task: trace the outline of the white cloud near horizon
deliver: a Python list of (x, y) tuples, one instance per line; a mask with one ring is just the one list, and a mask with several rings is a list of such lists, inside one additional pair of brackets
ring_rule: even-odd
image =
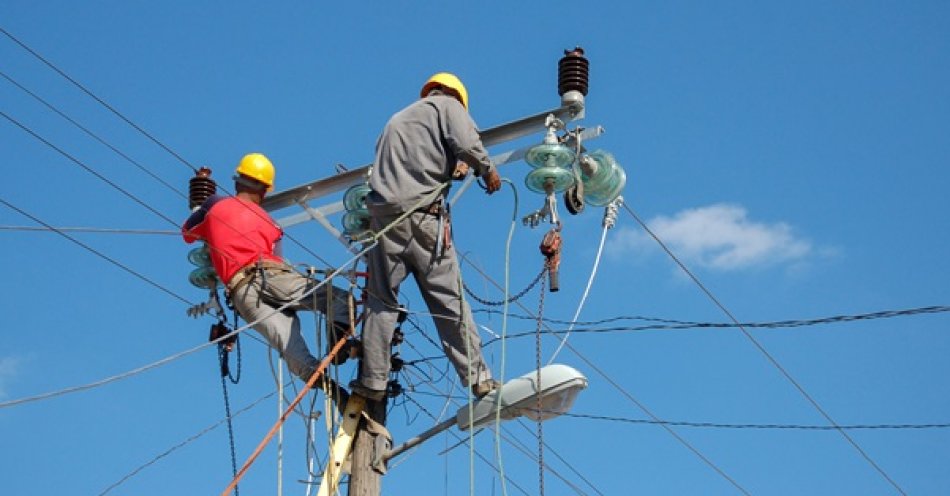
[(21, 360), (16, 357), (4, 357), (0, 359), (0, 399), (5, 399), (7, 396), (7, 388), (10, 382), (16, 377)]
[[(693, 265), (724, 271), (735, 270), (786, 263), (798, 263), (814, 251), (811, 242), (797, 236), (789, 225), (783, 222), (769, 223), (750, 221), (746, 208), (739, 205), (721, 203), (697, 208), (684, 210), (671, 217), (660, 215), (648, 221), (647, 225), (670, 249), (676, 256)], [(641, 254), (656, 249), (656, 242), (640, 229), (624, 228), (613, 237), (607, 252), (614, 255)]]

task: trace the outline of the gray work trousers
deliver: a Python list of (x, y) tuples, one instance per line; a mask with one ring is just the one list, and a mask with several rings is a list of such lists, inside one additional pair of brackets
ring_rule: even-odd
[[(408, 275), (412, 274), (433, 318), (444, 352), (458, 374), (463, 385), (468, 386), (491, 378), (490, 372), (484, 361), (481, 349), (481, 341), (469, 307), (462, 301), (460, 272), (454, 247), (447, 249), (437, 257), (435, 253), (440, 218), (436, 215), (416, 211), (381, 236), (378, 245), (368, 254), (369, 290), (366, 306), (367, 312), (362, 334), (363, 358), (361, 362), (360, 381), (366, 387), (376, 390), (386, 389), (390, 369), (391, 343), (398, 316), (398, 288)], [(399, 215), (372, 217), (371, 228), (377, 233), (396, 219)]]
[[(305, 310), (326, 313), (328, 308), (328, 284), (322, 286), (299, 301), (294, 301), (320, 282), (302, 275), (288, 266), (284, 268), (267, 268), (250, 275), (250, 280), (230, 296), (234, 306), (245, 321), (249, 323), (265, 318), (254, 327), (285, 360), (290, 371), (306, 382), (320, 363), (311, 353), (301, 333), (297, 311)], [(332, 320), (348, 327), (349, 313), (346, 290), (332, 287)], [(274, 311), (293, 300), (294, 302), (282, 311)], [(333, 343), (332, 336), (327, 336), (327, 343)]]

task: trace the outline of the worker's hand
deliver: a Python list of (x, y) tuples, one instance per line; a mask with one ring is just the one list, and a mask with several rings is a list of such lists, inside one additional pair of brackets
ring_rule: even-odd
[(460, 161), (457, 165), (452, 175), (452, 180), (460, 180), (466, 177), (469, 171), (469, 167), (467, 163)]
[(489, 169), (488, 173), (484, 175), (484, 178), (486, 187), (486, 191), (489, 195), (497, 191), (501, 188), (501, 180), (496, 168), (494, 166)]

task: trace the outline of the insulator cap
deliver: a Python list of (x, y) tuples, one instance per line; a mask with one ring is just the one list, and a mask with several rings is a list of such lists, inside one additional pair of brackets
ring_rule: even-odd
[(201, 167), (196, 173), (195, 177), (191, 178), (189, 182), (189, 209), (193, 210), (204, 203), (208, 198), (216, 193), (216, 183), (210, 177), (212, 170), (207, 167)]
[(588, 94), (589, 82), (589, 62), (584, 55), (584, 50), (579, 46), (572, 50), (564, 50), (564, 56), (559, 60), (558, 67), (558, 93), (561, 96), (570, 91), (577, 91), (585, 96)]

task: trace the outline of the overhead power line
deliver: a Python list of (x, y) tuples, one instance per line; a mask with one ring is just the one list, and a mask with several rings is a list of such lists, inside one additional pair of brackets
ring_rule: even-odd
[(821, 416), (825, 418), (841, 435), (868, 463), (874, 469), (901, 494), (906, 495), (902, 487), (862, 448), (856, 442), (830, 415), (781, 364), (738, 320), (729, 310), (685, 265), (631, 208), (628, 203), (624, 203), (623, 207), (645, 231), (650, 235), (675, 263), (699, 288), (736, 326), (762, 355), (780, 372)]
[[(836, 426), (811, 424), (771, 423), (730, 423), (699, 421), (671, 420), (657, 420), (568, 412), (558, 412), (559, 416), (584, 419), (643, 425), (664, 425), (684, 427), (724, 429), (781, 430), (836, 431)], [(881, 423), (879, 424), (849, 424), (841, 425), (837, 427), (846, 430), (915, 430), (946, 429), (950, 428), (950, 423)], [(445, 396), (441, 394), (415, 390), (413, 394), (448, 398), (464, 402), (464, 397), (451, 395)]]
[[(629, 321), (653, 322), (670, 325), (657, 325), (608, 328), (604, 330), (647, 330), (709, 328), (734, 328), (741, 326), (748, 328), (792, 328), (846, 322), (883, 319), (928, 314), (945, 313), (950, 312), (950, 306), (939, 305), (904, 309), (886, 310), (857, 314), (846, 314), (809, 319), (799, 319), (764, 322), (749, 322), (737, 324), (732, 322), (707, 322), (689, 321), (641, 316), (618, 316), (592, 321), (579, 321), (575, 322), (558, 319), (543, 319), (550, 324), (571, 324), (593, 326), (616, 322)], [(537, 320), (533, 317), (528, 315), (510, 314), (509, 317), (525, 320)], [(499, 312), (489, 309), (473, 310), (473, 313), (482, 313), (495, 314)], [(602, 332), (595, 329), (587, 332)]]
[[(417, 405), (422, 409), (424, 408), (407, 393), (443, 398), (459, 407), (459, 402), (465, 403), (470, 400), (466, 397), (457, 396), (438, 390), (433, 383), (437, 382), (420, 369), (413, 373), (418, 374), (427, 380), (421, 382), (436, 392), (427, 392), (412, 388), (405, 394), (406, 399)], [(509, 434), (504, 440), (513, 445), (517, 444), (516, 449), (532, 461), (542, 463), (556, 477), (580, 494), (585, 494), (582, 490), (553, 468), (546, 462), (540, 461), (537, 455), (532, 452), (506, 428), (502, 426), (500, 431)], [(576, 468), (571, 462), (566, 459), (552, 446), (544, 441), (544, 447), (556, 457), (574, 474), (598, 494), (603, 495), (604, 493)], [(519, 418), (518, 423), (524, 428), (526, 432), (536, 440), (540, 440), (539, 436)], [(466, 437), (464, 442), (469, 441)]]
[(0, 225), (0, 230), (11, 231), (40, 232), (78, 232), (102, 234), (122, 234), (145, 235), (168, 235), (179, 236), (182, 234), (177, 230), (160, 230), (138, 229), (103, 228), (83, 227), (52, 227)]
[(6, 36), (43, 63), (103, 106), (125, 122), (187, 166), (193, 171), (198, 171), (197, 167), (192, 164), (166, 145), (153, 136), (141, 127), (136, 124), (112, 106), (93, 93), (87, 88), (44, 57), (36, 51), (14, 36), (2, 27), (0, 27), (0, 31)]
[[(593, 361), (580, 352), (569, 342), (564, 341), (566, 348), (593, 370), (624, 397), (653, 419), (660, 420), (649, 408), (615, 380)], [(664, 430), (678, 442), (696, 456), (705, 464), (739, 491), (747, 496), (751, 494), (738, 482), (692, 444), (669, 426), (661, 425)], [(467, 258), (464, 253), (460, 252), (461, 257), (467, 262), (486, 280), (499, 290), (503, 290), (502, 286), (477, 265)], [(527, 314), (533, 314), (521, 301), (515, 302)], [(545, 325), (548, 331), (554, 331)], [(538, 315), (533, 318), (539, 319)]]
[[(139, 466), (99, 493), (99, 496), (103, 496), (124, 483), (145, 469), (177, 450), (193, 442), (227, 422), (230, 418), (226, 417), (210, 425), (204, 429), (162, 452), (147, 462)], [(253, 408), (276, 394), (276, 391), (272, 391), (241, 409), (234, 411), (230, 417), (232, 419)]]
[(31, 214), (8, 202), (0, 197), (0, 203), (42, 225), (46, 228), (53, 231), (94, 254), (141, 280), (158, 289), (178, 300), (190, 306), (194, 304), (192, 302), (127, 266), (64, 232), (57, 229)]
[(784, 430), (834, 431), (839, 429), (846, 430), (908, 430), (941, 429), (950, 428), (950, 423), (912, 424), (860, 424), (829, 426), (831, 425), (787, 424), (770, 423), (766, 424), (700, 422), (641, 419), (574, 413), (567, 412), (561, 415), (567, 417), (635, 424), (662, 425), (703, 428), (730, 429)]
[[(39, 60), (76, 86), (121, 119), (183, 163), (194, 172), (198, 171), (197, 167), (128, 118), (73, 78), (57, 67), (33, 49), (4, 29), (0, 27), (1, 32)], [(17, 86), (52, 109), (52, 110), (83, 130), (108, 147), (180, 195), (184, 194), (158, 177), (117, 149), (92, 133), (38, 96), (4, 74), (4, 77)], [(329, 262), (291, 235), (284, 233), (284, 237), (296, 245), (328, 267), (332, 266)], [(229, 195), (233, 196), (232, 192), (219, 185), (223, 191)], [(41, 138), (40, 139), (52, 147), (58, 149), (51, 143)], [(35, 136), (38, 136), (21, 125), (26, 130)]]
[(120, 192), (127, 197), (174, 226), (177, 226), (177, 222), (168, 217), (122, 187), (62, 149), (17, 120), (0, 110), (0, 115), (21, 129), (88, 172)]
[(185, 194), (167, 182), (147, 168), (81, 124), (41, 97), (0, 70), (0, 76), (1, 76), (27, 94), (70, 123), (136, 167), (183, 198), (188, 198)]
[[(656, 322), (658, 323), (638, 326), (625, 326), (574, 328), (572, 332), (579, 334), (599, 334), (633, 332), (705, 329), (709, 328), (716, 329), (745, 327), (769, 329), (794, 328), (848, 322), (906, 317), (918, 315), (944, 313), (950, 312), (950, 306), (928, 306), (897, 310), (888, 310), (852, 315), (840, 315), (811, 319), (740, 323), (708, 322), (687, 321), (639, 316), (620, 316), (592, 321), (576, 322), (580, 325), (601, 325), (607, 323), (634, 321)], [(445, 359), (444, 355), (436, 355), (405, 362), (408, 366), (435, 360)], [(507, 334), (506, 339), (513, 339), (531, 337), (535, 335), (535, 330)], [(543, 319), (547, 324), (570, 324), (570, 321), (555, 319)], [(558, 335), (566, 331), (566, 329), (553, 329), (549, 327), (542, 333)], [(494, 337), (483, 342), (482, 347), (487, 347), (499, 341), (501, 337)], [(535, 320), (532, 316), (512, 314), (510, 317), (526, 320)], [(493, 310), (482, 309), (473, 311), (473, 313), (498, 313)]]

